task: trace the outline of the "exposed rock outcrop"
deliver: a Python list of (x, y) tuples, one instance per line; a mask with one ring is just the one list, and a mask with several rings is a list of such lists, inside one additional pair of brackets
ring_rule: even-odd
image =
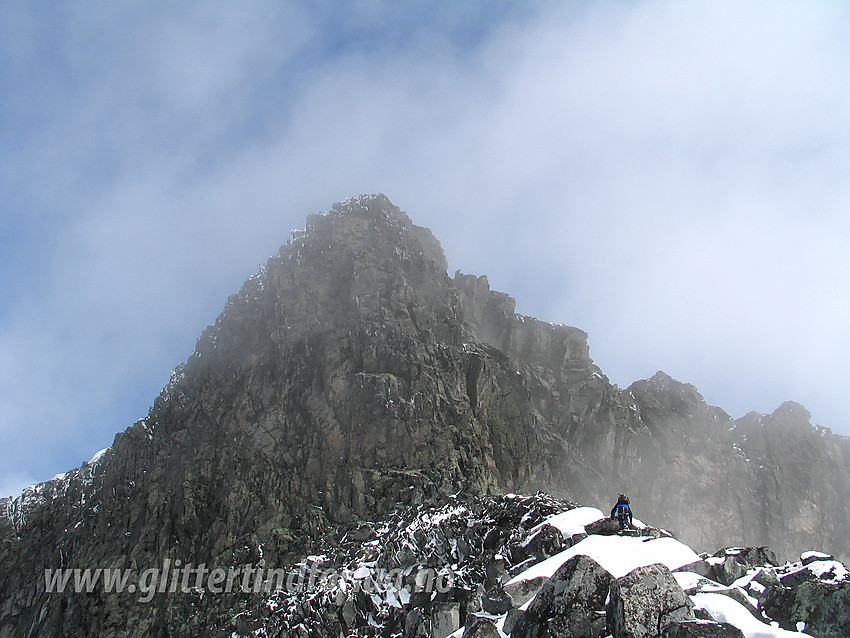
[(660, 564), (653, 564), (644, 567), (640, 567), (611, 583), (610, 596), (606, 608), (608, 628), (614, 638), (656, 638), (662, 635), (673, 621), (694, 620), (693, 605), (677, 582), (668, 568)]
[(620, 531), (620, 526), (617, 521), (609, 518), (604, 518), (587, 526), (585, 531), (589, 534), (610, 535), (617, 535)]
[(730, 585), (735, 581), (744, 576), (749, 568), (766, 565), (777, 566), (779, 563), (774, 553), (768, 547), (748, 548), (735, 547), (719, 550), (714, 556), (707, 576), (716, 581), (725, 585)]
[(554, 638), (558, 637), (581, 638), (595, 638), (605, 633), (605, 603), (613, 577), (592, 559), (586, 556), (575, 556), (562, 565), (542, 588), (522, 618), (515, 626), (511, 635), (515, 638)]
[(850, 635), (850, 574), (844, 565), (834, 560), (827, 554), (811, 552), (803, 555), (801, 562), (787, 565), (775, 571), (778, 578), (769, 584), (762, 596), (762, 610), (786, 629), (793, 630), (804, 626), (807, 632), (819, 638), (836, 638)]

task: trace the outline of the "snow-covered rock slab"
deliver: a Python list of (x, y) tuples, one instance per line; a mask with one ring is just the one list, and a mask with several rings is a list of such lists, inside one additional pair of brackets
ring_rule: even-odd
[(838, 582), (846, 580), (850, 577), (850, 573), (846, 567), (840, 562), (833, 560), (819, 560), (807, 564), (806, 567), (810, 572), (820, 579), (834, 582)]
[(672, 538), (662, 538), (658, 539), (592, 535), (570, 548), (537, 564), (514, 577), (508, 584), (540, 577), (550, 578), (557, 569), (573, 556), (586, 555), (593, 559), (616, 578), (624, 576), (636, 568), (656, 563), (662, 563), (672, 571), (699, 560), (699, 556), (691, 548)]
[(835, 559), (832, 555), (817, 551), (808, 551), (801, 554), (801, 560), (804, 565), (817, 561), (829, 561)]
[(599, 509), (591, 507), (579, 507), (556, 515), (549, 518), (543, 523), (532, 529), (528, 535), (531, 535), (547, 524), (557, 528), (562, 534), (565, 539), (585, 532), (585, 526), (606, 517)]
[(759, 621), (741, 604), (729, 597), (722, 594), (712, 593), (700, 593), (690, 597), (697, 608), (706, 611), (715, 621), (729, 623), (739, 628), (747, 638), (801, 638), (805, 637), (812, 638), (809, 634), (790, 631), (768, 625)]

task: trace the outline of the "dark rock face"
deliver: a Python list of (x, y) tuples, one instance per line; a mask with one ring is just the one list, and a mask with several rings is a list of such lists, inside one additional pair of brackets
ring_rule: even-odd
[(507, 355), (526, 381), (537, 422), (555, 426), (542, 436), (542, 455), (533, 479), (541, 478), (547, 489), (587, 503), (612, 503), (617, 492), (629, 492), (636, 516), (662, 524), (694, 547), (713, 549), (737, 538), (743, 545), (770, 546), (786, 559), (811, 545), (833, 549), (838, 556), (846, 555), (845, 534), (850, 533), (850, 514), (844, 504), (850, 500), (850, 474), (845, 470), (850, 464), (850, 440), (812, 426), (804, 407), (787, 402), (770, 415), (750, 414), (736, 421), (719, 408), (709, 406), (693, 385), (678, 382), (662, 372), (622, 390), (611, 384), (589, 358), (585, 333), (577, 329), (551, 325), (514, 313), (513, 299), (490, 289), (486, 278), (457, 273), (453, 282), (462, 294), (464, 316), (477, 338)]
[[(196, 635), (205, 631), (231, 633), (229, 610), (236, 598), (187, 602), (163, 592), (144, 605), (133, 596), (46, 594), (43, 576), (46, 567), (155, 569), (166, 560), (226, 567), (245, 564), (292, 565), (323, 545), (343, 543), (348, 533), (369, 534), (368, 523), (399, 507), (441, 502), (455, 494), (475, 495), (544, 489), (556, 496), (604, 506), (619, 491), (629, 491), (636, 515), (668, 527), (698, 550), (733, 543), (773, 546), (783, 555), (816, 546), (841, 557), (850, 528), (846, 504), (850, 499), (850, 446), (845, 439), (811, 426), (805, 409), (789, 402), (769, 416), (751, 414), (737, 421), (705, 403), (695, 388), (659, 373), (624, 390), (611, 384), (589, 357), (586, 332), (517, 315), (510, 296), (490, 290), (486, 278), (457, 273), (452, 281), (439, 242), (383, 196), (354, 198), (316, 216), (231, 298), (214, 325), (203, 332), (189, 361), (177, 368), (146, 418), (119, 434), (104, 457), (0, 504), (0, 635)], [(529, 561), (556, 549), (554, 537), (516, 540), (508, 524), (491, 530), (492, 551), (525, 552)]]
[(505, 591), (501, 586), (486, 593), (482, 598), (482, 609), (486, 612), (493, 615), (500, 615), (508, 612), (513, 606), (513, 600)]
[(529, 558), (544, 559), (554, 555), (561, 551), (564, 547), (564, 539), (560, 531), (550, 525), (544, 525), (535, 533), (522, 543), (512, 555), (515, 558), (522, 557)]
[(595, 638), (604, 634), (605, 624), (604, 614), (605, 602), (613, 577), (588, 556), (575, 556), (560, 567), (539, 592), (525, 614), (516, 624), (511, 635), (515, 638)]
[(773, 551), (766, 547), (737, 547), (722, 549), (715, 553), (714, 557), (723, 559), (722, 563), (713, 564), (707, 576), (713, 580), (726, 585), (730, 585), (735, 581), (745, 575), (749, 568), (767, 566), (777, 566), (779, 563)]
[(510, 595), (514, 605), (520, 606), (535, 597), (543, 587), (550, 580), (544, 577), (540, 577), (534, 579), (526, 580), (522, 580), (506, 587), (506, 592)]
[(667, 626), (662, 638), (744, 638), (744, 634), (741, 630), (727, 623), (719, 623), (708, 621), (693, 620), (691, 621), (676, 621)]
[(806, 633), (819, 638), (836, 638), (850, 636), (850, 582), (832, 583), (813, 578), (793, 587), (782, 585), (771, 586), (767, 591), (762, 606), (763, 610), (784, 629), (796, 630), (799, 622), (805, 623)]
[(673, 621), (694, 620), (693, 604), (678, 584), (669, 569), (659, 563), (635, 569), (624, 577), (615, 580), (611, 585), (609, 601), (606, 608), (608, 628), (614, 638), (654, 638), (660, 636)]
[(620, 526), (618, 521), (608, 518), (603, 518), (586, 526), (586, 534), (611, 535), (617, 535), (620, 531)]

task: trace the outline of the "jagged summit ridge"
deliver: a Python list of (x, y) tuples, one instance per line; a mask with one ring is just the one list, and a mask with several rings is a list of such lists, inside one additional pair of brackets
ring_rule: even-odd
[(304, 229), (293, 229), (289, 240), (260, 269), (258, 273), (247, 280), (238, 294), (231, 296), (215, 325), (220, 325), (233, 305), (278, 301), (269, 297), (276, 294), (282, 302), (292, 291), (282, 288), (284, 275), (293, 277), (307, 290), (323, 282), (315, 280), (316, 270), (329, 269), (339, 278), (338, 287), (332, 291), (336, 293), (340, 302), (347, 302), (353, 294), (355, 303), (359, 303), (360, 297), (373, 294), (375, 281), (363, 279), (363, 269), (357, 270), (359, 265), (387, 267), (387, 261), (403, 261), (415, 258), (434, 261), (438, 268), (437, 274), (447, 270), (446, 259), (438, 240), (426, 229), (414, 225), (408, 216), (382, 194), (357, 196), (334, 204), (331, 210), (308, 216)]

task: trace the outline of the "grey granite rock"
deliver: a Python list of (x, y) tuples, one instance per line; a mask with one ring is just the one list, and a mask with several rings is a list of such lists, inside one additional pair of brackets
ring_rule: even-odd
[(662, 636), (667, 627), (675, 621), (694, 620), (693, 604), (678, 584), (669, 569), (659, 563), (635, 569), (624, 577), (617, 579), (611, 584), (610, 595), (606, 608), (608, 628), (614, 638), (656, 638)]

